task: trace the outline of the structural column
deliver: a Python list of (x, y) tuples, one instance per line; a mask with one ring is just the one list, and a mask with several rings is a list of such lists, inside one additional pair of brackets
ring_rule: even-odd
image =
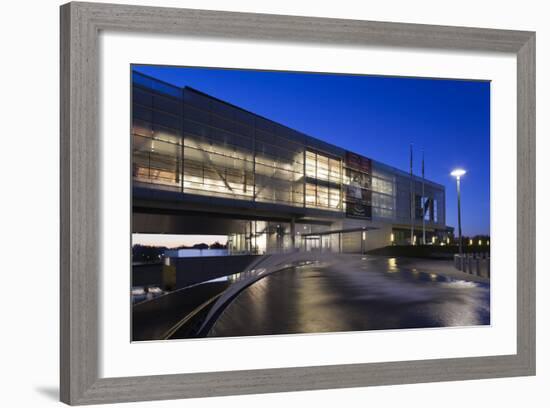
[(295, 224), (295, 220), (296, 219), (292, 218), (290, 223), (290, 227), (291, 241), (292, 250), (295, 250), (296, 248), (295, 236), (296, 236)]

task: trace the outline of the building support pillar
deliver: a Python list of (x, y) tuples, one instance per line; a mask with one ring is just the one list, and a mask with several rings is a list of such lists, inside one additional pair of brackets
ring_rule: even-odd
[(295, 224), (295, 220), (296, 219), (292, 218), (290, 224), (291, 242), (292, 250), (294, 251), (296, 248), (296, 242), (295, 238), (296, 234)]

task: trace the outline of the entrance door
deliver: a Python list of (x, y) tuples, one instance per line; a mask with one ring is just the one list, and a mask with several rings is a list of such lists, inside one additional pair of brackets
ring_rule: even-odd
[(305, 238), (305, 246), (306, 252), (313, 252), (320, 251), (321, 247), (321, 240), (319, 236), (309, 236)]
[(325, 235), (321, 236), (321, 251), (324, 252), (330, 252), (331, 250), (331, 236), (329, 235)]

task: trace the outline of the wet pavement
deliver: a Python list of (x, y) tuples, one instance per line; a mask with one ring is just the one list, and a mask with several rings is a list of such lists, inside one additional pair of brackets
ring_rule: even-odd
[(309, 333), (459, 326), (490, 325), (490, 288), (488, 283), (461, 280), (436, 273), (437, 267), (428, 270), (411, 260), (377, 257), (352, 257), (348, 260), (330, 265), (316, 264), (289, 268), (272, 274), (261, 279), (242, 291), (226, 308), (209, 331), (208, 337), (217, 337)]

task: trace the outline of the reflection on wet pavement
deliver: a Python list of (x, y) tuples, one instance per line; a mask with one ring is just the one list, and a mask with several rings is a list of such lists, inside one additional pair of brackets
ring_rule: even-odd
[(308, 265), (286, 269), (265, 277), (248, 287), (233, 300), (221, 315), (207, 335), (214, 337), (329, 332), (458, 326), (490, 325), (490, 288), (488, 283), (477, 283), (453, 279), (434, 273), (423, 272), (406, 261), (394, 258), (379, 258), (357, 257), (348, 262), (331, 265)]

